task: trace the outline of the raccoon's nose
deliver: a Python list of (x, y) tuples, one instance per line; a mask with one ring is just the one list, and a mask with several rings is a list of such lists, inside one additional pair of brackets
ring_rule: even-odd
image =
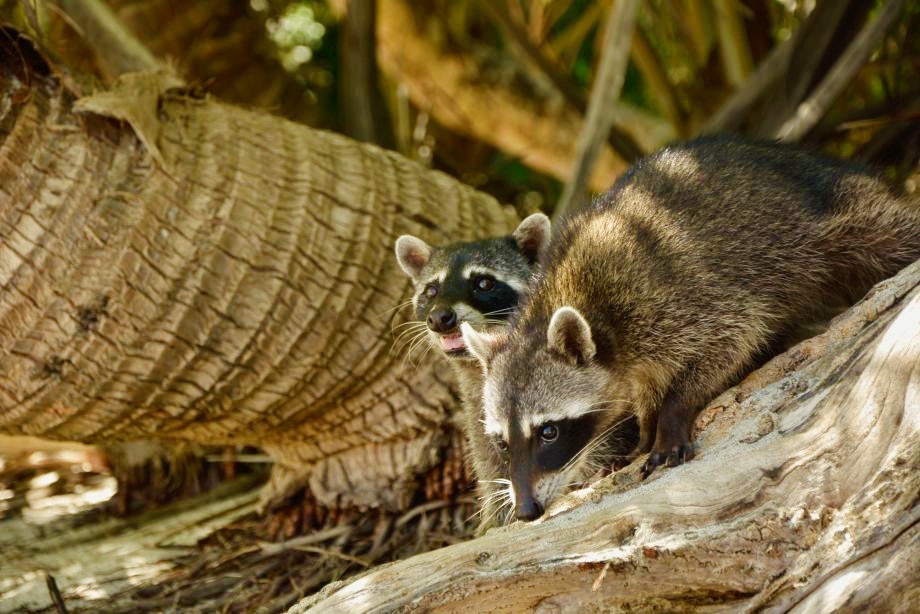
[(455, 312), (451, 309), (436, 309), (429, 313), (428, 320), (428, 325), (430, 329), (436, 332), (448, 332), (454, 329), (457, 325), (457, 317)]
[(543, 514), (543, 510), (539, 503), (532, 497), (527, 497), (516, 503), (516, 517), (520, 520), (529, 521), (537, 519)]

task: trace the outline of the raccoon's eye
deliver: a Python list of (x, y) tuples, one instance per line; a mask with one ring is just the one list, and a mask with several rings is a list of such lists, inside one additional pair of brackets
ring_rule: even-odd
[(425, 288), (423, 292), (424, 296), (428, 298), (432, 298), (436, 297), (438, 293), (438, 289), (436, 285), (432, 284), (428, 284)]
[(503, 454), (507, 453), (509, 449), (509, 444), (504, 440), (499, 437), (496, 441), (496, 445), (499, 451)]
[(480, 275), (475, 278), (474, 282), (476, 290), (485, 291), (489, 291), (493, 289), (495, 285), (495, 280), (493, 277), (486, 275)]
[(558, 427), (554, 424), (550, 423), (541, 427), (539, 431), (539, 436), (542, 441), (548, 443), (555, 441), (559, 437)]

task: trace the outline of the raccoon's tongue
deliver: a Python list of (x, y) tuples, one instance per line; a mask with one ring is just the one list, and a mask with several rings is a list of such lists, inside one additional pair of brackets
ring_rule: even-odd
[(464, 349), (466, 349), (461, 332), (455, 334), (447, 335), (441, 337), (442, 348), (445, 352), (449, 352)]

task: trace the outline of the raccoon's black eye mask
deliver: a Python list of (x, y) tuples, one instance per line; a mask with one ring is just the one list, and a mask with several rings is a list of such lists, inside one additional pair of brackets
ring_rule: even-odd
[(593, 438), (597, 420), (593, 415), (587, 415), (579, 418), (547, 422), (534, 429), (531, 444), (534, 448), (535, 459), (542, 469), (552, 471), (560, 469), (584, 448)]

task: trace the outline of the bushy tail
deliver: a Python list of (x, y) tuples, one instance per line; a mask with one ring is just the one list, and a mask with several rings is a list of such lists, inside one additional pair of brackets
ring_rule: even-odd
[(829, 239), (835, 247), (833, 251), (839, 254), (839, 273), (842, 279), (846, 279), (851, 288), (861, 294), (875, 283), (893, 275), (904, 267), (920, 258), (920, 198), (913, 196), (896, 195), (882, 182), (872, 177), (863, 175), (852, 175), (841, 182), (841, 189), (838, 195), (841, 206), (834, 217)]

